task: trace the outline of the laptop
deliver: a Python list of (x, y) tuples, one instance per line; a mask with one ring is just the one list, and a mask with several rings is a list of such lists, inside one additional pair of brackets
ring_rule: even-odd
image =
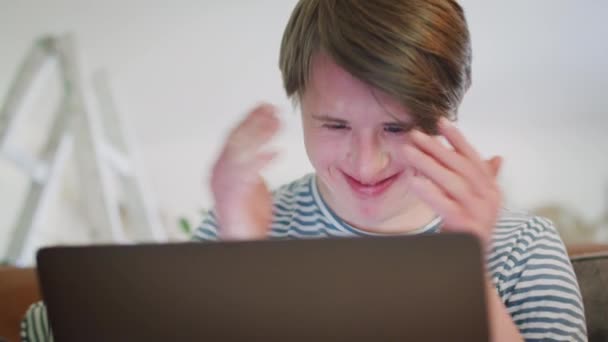
[(37, 254), (39, 279), (53, 334), (57, 341), (356, 341), (488, 341), (488, 329), (480, 245), (474, 237), (462, 233), (415, 236), (204, 243), (185, 243), (43, 248)]

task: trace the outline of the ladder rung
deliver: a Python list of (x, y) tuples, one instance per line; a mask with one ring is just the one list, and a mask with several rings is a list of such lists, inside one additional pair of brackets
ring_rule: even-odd
[(127, 177), (129, 176), (133, 176), (131, 164), (127, 158), (124, 153), (120, 152), (106, 142), (101, 145), (101, 151), (105, 161), (115, 170), (123, 176)]
[(0, 155), (12, 162), (28, 176), (33, 181), (40, 184), (45, 182), (48, 176), (49, 169), (48, 164), (35, 158), (25, 151), (17, 148), (5, 145), (0, 151)]
[(55, 58), (51, 40), (45, 38), (38, 41), (26, 57), (19, 69), (14, 80), (10, 85), (8, 93), (4, 102), (0, 107), (0, 146), (7, 144), (19, 121), (23, 117), (22, 112), (30, 112), (33, 102), (33, 95), (41, 92), (42, 83), (50, 73), (54, 64)]

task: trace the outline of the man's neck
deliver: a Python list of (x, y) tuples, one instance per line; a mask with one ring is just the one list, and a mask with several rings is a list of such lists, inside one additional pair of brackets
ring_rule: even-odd
[(423, 203), (418, 203), (413, 207), (409, 208), (409, 210), (390, 217), (372, 225), (363, 225), (350, 222), (346, 219), (345, 221), (354, 227), (363, 231), (378, 234), (396, 235), (413, 233), (429, 225), (429, 224), (438, 217), (433, 210)]

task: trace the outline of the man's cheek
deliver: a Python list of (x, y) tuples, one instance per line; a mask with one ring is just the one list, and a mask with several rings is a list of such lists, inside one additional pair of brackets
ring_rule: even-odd
[(318, 167), (326, 168), (330, 167), (335, 164), (335, 157), (331, 151), (331, 149), (325, 146), (320, 146), (320, 148), (316, 149), (315, 156), (315, 163), (316, 163)]

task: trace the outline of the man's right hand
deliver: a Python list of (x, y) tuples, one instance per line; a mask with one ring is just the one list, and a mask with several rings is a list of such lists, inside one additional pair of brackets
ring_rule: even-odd
[(222, 151), (212, 170), (211, 187), (215, 202), (215, 207), (219, 228), (218, 234), (221, 240), (240, 240), (263, 239), (267, 237), (272, 219), (272, 196), (259, 172), (276, 157), (277, 152), (262, 151), (262, 149), (278, 131), (280, 124), (279, 120), (276, 116), (276, 108), (268, 104), (261, 104), (250, 112), (229, 134)]

